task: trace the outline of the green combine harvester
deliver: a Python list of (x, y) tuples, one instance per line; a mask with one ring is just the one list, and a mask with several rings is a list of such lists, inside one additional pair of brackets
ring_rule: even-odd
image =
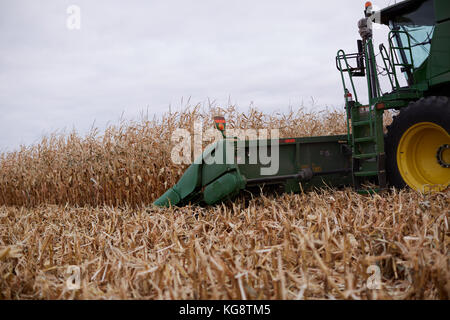
[[(392, 186), (399, 188), (407, 186), (420, 192), (441, 191), (447, 188), (450, 182), (450, 0), (408, 0), (374, 12), (370, 2), (366, 2), (365, 17), (357, 23), (362, 40), (357, 41), (358, 53), (347, 54), (339, 49), (336, 58), (336, 65), (342, 78), (347, 116), (347, 135), (257, 140), (242, 140), (225, 136), (225, 118), (215, 117), (216, 128), (223, 133), (224, 138), (206, 149), (200, 158), (189, 167), (177, 184), (153, 203), (157, 206), (200, 204), (212, 205), (233, 197), (245, 190), (258, 189), (262, 186), (288, 192), (298, 192), (316, 187), (327, 186), (331, 187), (352, 186), (360, 193), (378, 192)], [(385, 94), (381, 90), (372, 33), (372, 22), (389, 26), (388, 49), (382, 43), (378, 49), (384, 75), (388, 78), (391, 89)], [(363, 104), (359, 101), (354, 82), (355, 77), (366, 77), (368, 91), (368, 104)], [(390, 109), (400, 111), (384, 134), (383, 129), (383, 114)], [(265, 148), (266, 154), (272, 158), (272, 164), (262, 157), (258, 149)], [(407, 85), (401, 86), (399, 76), (405, 76)], [(276, 172), (270, 169), (277, 161)]]

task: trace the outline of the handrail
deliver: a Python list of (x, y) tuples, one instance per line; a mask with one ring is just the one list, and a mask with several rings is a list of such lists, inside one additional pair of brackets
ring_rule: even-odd
[[(396, 67), (404, 67), (408, 68), (413, 69), (414, 63), (412, 52), (411, 43), (411, 39), (409, 33), (405, 31), (401, 30), (391, 30), (388, 35), (390, 48), (390, 53), (392, 61), (393, 68), (393, 72), (395, 79), (398, 79), (397, 74)], [(409, 50), (410, 63), (407, 61), (401, 63), (395, 50), (395, 49), (400, 50)], [(407, 46), (405, 46), (399, 41), (400, 37), (400, 34), (405, 34), (407, 39)], [(397, 47), (393, 44), (393, 38), (398, 36), (397, 41), (400, 42)], [(404, 52), (406, 61), (407, 59), (406, 54)], [(397, 86), (399, 86), (398, 81), (397, 82)]]
[[(336, 67), (340, 72), (344, 90), (344, 94), (346, 103), (345, 108), (346, 106), (347, 120), (346, 118), (347, 126), (347, 137), (348, 143), (353, 146), (353, 142), (351, 138), (350, 129), (350, 119), (352, 111), (347, 96), (349, 92), (346, 85), (344, 74), (344, 71), (348, 73), (353, 93), (355, 97), (355, 105), (359, 105), (358, 98), (356, 90), (353, 79), (352, 71), (356, 70), (358, 68), (352, 68), (348, 62), (348, 58), (358, 58), (360, 54), (350, 54), (346, 55), (342, 49), (337, 52), (336, 61)], [(346, 69), (342, 68), (342, 60), (344, 60)]]
[(381, 90), (377, 71), (376, 66), (376, 57), (374, 53), (373, 46), (373, 41), (370, 37), (369, 39), (365, 41), (364, 48), (364, 52), (366, 63), (368, 73), (367, 80), (367, 85), (369, 93), (369, 103), (372, 103), (375, 98), (381, 96)]
[[(392, 88), (392, 90), (394, 90), (399, 87), (399, 83), (398, 80), (392, 70), (393, 70), (393, 66), (388, 52), (383, 43), (381, 43), (379, 47), (383, 62)], [(395, 86), (394, 83), (394, 79), (395, 81)]]
[[(336, 61), (336, 66), (338, 70), (339, 70), (341, 74), (341, 78), (343, 85), (344, 90), (344, 94), (346, 94), (346, 90), (348, 91), (345, 80), (344, 73), (344, 71), (348, 73), (353, 93), (355, 97), (355, 101), (358, 102), (357, 93), (354, 84), (353, 77), (351, 72), (357, 68), (352, 68), (348, 62), (348, 57), (353, 58), (359, 57), (358, 56), (358, 54), (352, 54), (346, 55), (344, 51), (342, 49), (337, 52)], [(342, 65), (341, 60), (344, 60), (346, 68), (342, 70)]]

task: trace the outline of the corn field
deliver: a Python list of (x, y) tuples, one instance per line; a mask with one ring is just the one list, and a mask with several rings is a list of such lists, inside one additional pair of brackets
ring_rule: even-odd
[(40, 204), (77, 205), (141, 206), (150, 204), (168, 188), (177, 182), (187, 166), (175, 165), (171, 159), (171, 153), (174, 143), (171, 138), (173, 130), (183, 128), (192, 132), (196, 121), (203, 123), (203, 128), (211, 128), (213, 124), (213, 115), (222, 114), (228, 119), (228, 126), (241, 129), (279, 128), (281, 136), (303, 136), (336, 134), (346, 132), (344, 113), (307, 113), (302, 110), (284, 115), (266, 115), (253, 108), (246, 113), (239, 113), (233, 106), (225, 109), (211, 107), (207, 110), (201, 110), (198, 105), (190, 111), (170, 113), (158, 118), (125, 122), (108, 127), (101, 136), (96, 129), (83, 138), (76, 133), (56, 134), (43, 138), (40, 143), (1, 155), (0, 162), (0, 205), (14, 205), (32, 207)]
[[(241, 196), (234, 201), (211, 207), (155, 208), (150, 204), (178, 180), (187, 166), (173, 164), (171, 160), (171, 134), (177, 127), (192, 130), (194, 121), (201, 121), (205, 128), (212, 127), (212, 116), (220, 114), (226, 117), (230, 128), (279, 128), (282, 137), (288, 137), (342, 134), (346, 132), (345, 113), (336, 111), (308, 112), (302, 109), (284, 114), (265, 114), (255, 109), (242, 113), (232, 106), (224, 109), (213, 107), (204, 110), (198, 106), (183, 112), (170, 113), (158, 118), (130, 121), (110, 126), (101, 135), (96, 129), (84, 137), (76, 133), (50, 135), (35, 145), (25, 146), (16, 151), (0, 154), (0, 299), (449, 299), (450, 292), (449, 227), (450, 190), (433, 194), (422, 194), (409, 190), (395, 190), (371, 196), (360, 195), (349, 189), (322, 189), (300, 194), (273, 195), (265, 193)], [(80, 269), (80, 286), (76, 291), (67, 287), (69, 265)]]

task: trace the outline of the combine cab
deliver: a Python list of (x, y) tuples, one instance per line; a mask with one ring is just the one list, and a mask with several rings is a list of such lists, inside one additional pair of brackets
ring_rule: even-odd
[[(361, 193), (373, 193), (393, 186), (400, 188), (407, 186), (421, 192), (442, 191), (450, 185), (450, 0), (408, 0), (388, 7), (378, 12), (373, 12), (371, 3), (367, 1), (364, 13), (365, 17), (357, 23), (361, 39), (357, 41), (358, 53), (347, 54), (339, 49), (336, 58), (336, 65), (342, 79), (347, 117), (347, 134), (339, 136), (253, 140), (243, 140), (225, 136), (225, 119), (216, 117), (216, 128), (222, 132), (224, 138), (206, 149), (198, 160), (189, 167), (178, 183), (153, 203), (158, 206), (183, 205), (194, 203), (214, 204), (233, 197), (245, 190), (257, 189), (263, 186), (287, 192), (297, 192), (314, 187), (328, 186), (332, 187), (352, 186)], [(372, 23), (381, 23), (389, 26), (388, 49), (382, 43), (379, 48), (385, 76), (389, 79), (390, 88), (388, 93), (382, 93), (372, 34)], [(365, 78), (368, 89), (368, 103), (364, 104), (359, 101), (354, 85), (357, 77)], [(383, 113), (391, 108), (400, 111), (385, 134), (383, 130)], [(401, 82), (408, 83), (402, 87)]]

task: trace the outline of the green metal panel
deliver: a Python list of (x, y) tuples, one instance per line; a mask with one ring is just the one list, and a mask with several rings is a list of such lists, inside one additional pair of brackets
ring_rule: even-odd
[(210, 184), (204, 189), (203, 193), (205, 202), (210, 205), (214, 204), (227, 197), (239, 192), (240, 187), (238, 181), (237, 173), (233, 174), (229, 173), (224, 175)]
[[(310, 137), (304, 138), (288, 138), (280, 139), (279, 148), (279, 170), (276, 175), (270, 176), (263, 176), (268, 178), (272, 177), (296, 174), (301, 170), (307, 168), (311, 168), (315, 175), (312, 179), (301, 183), (303, 190), (307, 190), (313, 187), (320, 187), (325, 185), (334, 186), (351, 184), (351, 179), (349, 171), (345, 174), (341, 173), (321, 175), (325, 172), (351, 169), (350, 154), (346, 148), (347, 139), (347, 135), (338, 135), (336, 136)], [(238, 164), (239, 171), (245, 179), (253, 179), (262, 177), (260, 169), (265, 166), (248, 164), (248, 156), (243, 164)], [(301, 190), (299, 180), (291, 179), (283, 182), (265, 183), (268, 184), (278, 184), (283, 186), (286, 192), (298, 192)], [(249, 143), (247, 142), (247, 151), (250, 151)], [(246, 156), (250, 153), (246, 151)], [(287, 144), (283, 141), (289, 141)]]
[[(443, 84), (450, 84), (450, 72), (448, 72), (443, 74), (442, 74), (431, 79), (430, 82), (430, 86), (435, 86)], [(448, 94), (450, 91), (450, 87), (448, 92), (447, 90)]]
[(428, 81), (429, 77), (428, 76), (429, 70), (428, 65), (429, 67), (429, 56), (422, 64), (420, 67), (414, 70), (414, 81), (416, 85), (419, 84), (423, 83), (425, 84), (425, 88), (428, 88)]
[[(446, 73), (450, 72), (450, 19), (449, 21), (443, 22), (436, 25), (432, 41), (430, 57), (429, 56), (428, 78), (432, 79)], [(437, 81), (433, 81), (434, 84), (438, 84)]]
[(439, 22), (450, 19), (450, 1), (448, 0), (435, 0), (434, 4), (435, 10), (436, 21)]
[[(203, 165), (202, 172), (202, 185), (207, 185), (219, 176), (223, 174), (228, 170), (228, 166), (225, 161), (225, 153), (222, 158), (218, 161), (222, 162), (214, 165)], [(221, 140), (214, 149), (213, 149), (204, 156), (204, 160), (208, 161), (213, 161), (213, 157), (218, 156), (218, 151), (215, 150), (226, 150), (225, 145)]]
[(170, 189), (158, 199), (154, 203), (155, 205), (160, 206), (164, 206), (177, 205), (181, 203), (186, 200), (193, 195), (195, 191), (201, 184), (200, 174), (202, 167), (200, 164), (192, 164), (185, 172), (176, 185)]
[(165, 192), (161, 197), (154, 202), (154, 206), (155, 205), (159, 207), (168, 207), (171, 205), (176, 205), (180, 203), (181, 199), (178, 193), (172, 188), (171, 188)]
[(186, 197), (190, 194), (195, 190), (195, 188), (199, 186), (199, 176), (201, 168), (202, 167), (198, 164), (193, 164), (188, 168), (179, 181), (174, 187), (175, 191), (179, 194), (182, 199)]

